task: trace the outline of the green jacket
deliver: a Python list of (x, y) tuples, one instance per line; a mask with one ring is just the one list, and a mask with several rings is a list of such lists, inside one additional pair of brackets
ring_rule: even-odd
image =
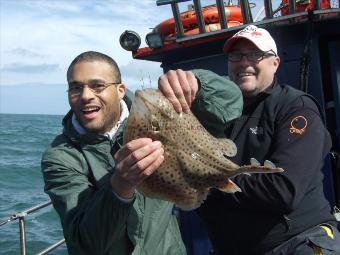
[[(108, 254), (123, 255), (127, 254), (150, 255), (178, 255), (187, 254), (182, 241), (173, 204), (169, 202), (145, 197), (137, 192), (135, 198), (132, 202), (123, 202), (114, 195), (110, 187), (110, 177), (114, 171), (115, 163), (111, 155), (110, 151), (116, 152), (122, 144), (123, 124), (121, 127), (115, 140), (111, 141), (105, 136), (89, 134), (79, 135), (74, 129), (71, 122), (72, 112), (68, 112), (63, 121), (64, 129), (62, 134), (56, 137), (42, 157), (42, 170), (45, 183), (45, 191), (50, 197), (61, 219), (69, 254)], [(217, 132), (223, 123), (240, 115), (242, 110), (242, 97), (237, 87), (232, 83), (227, 87), (225, 79), (211, 75), (208, 71), (196, 70), (195, 75), (200, 79), (201, 87), (193, 106), (194, 111), (200, 111), (207, 121), (215, 121), (216, 125), (211, 128), (212, 132)], [(212, 82), (208, 79), (218, 79), (219, 82)], [(212, 83), (217, 87), (208, 87)], [(232, 107), (233, 111), (224, 111)]]

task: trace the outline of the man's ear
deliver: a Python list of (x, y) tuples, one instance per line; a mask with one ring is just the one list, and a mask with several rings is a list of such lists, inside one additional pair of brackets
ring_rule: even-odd
[(117, 85), (117, 89), (118, 95), (120, 99), (124, 99), (123, 98), (125, 94), (127, 89), (124, 83), (119, 84)]
[(274, 64), (275, 72), (276, 72), (279, 66), (280, 62), (280, 59), (277, 55), (274, 60)]

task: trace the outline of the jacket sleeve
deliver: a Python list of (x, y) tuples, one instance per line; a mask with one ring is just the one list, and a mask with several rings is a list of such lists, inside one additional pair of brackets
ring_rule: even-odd
[(191, 109), (195, 115), (203, 125), (206, 128), (215, 136), (223, 135), (224, 130), (226, 125), (229, 121), (239, 117), (242, 113), (243, 105), (243, 99), (242, 94), (238, 86), (228, 79), (214, 73), (208, 70), (196, 69), (192, 70), (200, 85), (200, 88), (192, 105)]
[(231, 207), (241, 207), (261, 211), (273, 211), (281, 213), (288, 213), (295, 209), (300, 202), (309, 191), (321, 185), (322, 179), (321, 169), (326, 155), (331, 146), (331, 142), (329, 134), (324, 125), (317, 106), (312, 99), (306, 96), (301, 96), (289, 105), (289, 109), (277, 121), (271, 151), (267, 159), (273, 162), (276, 166), (284, 168), (284, 172), (279, 174), (254, 174), (250, 176), (242, 174), (233, 178), (234, 182), (240, 187), (242, 191), (226, 196), (227, 201), (226, 204)]
[(67, 242), (69, 251), (75, 251), (70, 254), (103, 254), (114, 244), (121, 245), (128, 244), (129, 241), (126, 234), (126, 227), (127, 217), (132, 208), (133, 202), (125, 203), (120, 200), (113, 194), (109, 184), (109, 178), (99, 187), (94, 187), (89, 180), (87, 166), (84, 159), (77, 150), (71, 148), (62, 149), (71, 145), (63, 143), (63, 146), (59, 146), (47, 150), (44, 154), (42, 160), (42, 170), (45, 183), (45, 191), (50, 197), (61, 219), (65, 238)]

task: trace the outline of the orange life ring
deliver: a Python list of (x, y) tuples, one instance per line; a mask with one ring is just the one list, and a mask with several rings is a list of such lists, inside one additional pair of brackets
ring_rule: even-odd
[[(302, 12), (315, 9), (314, 8), (314, 1), (312, 0), (308, 0), (304, 1), (296, 1), (296, 12)], [(281, 11), (281, 15), (283, 16), (288, 15), (290, 14), (289, 5), (289, 0), (282, 0), (281, 5), (282, 6)], [(327, 9), (331, 8), (330, 4), (330, 0), (322, 0), (321, 3), (321, 9)]]
[[(205, 25), (205, 28), (206, 32), (210, 32), (218, 30), (222, 29), (221, 28), (221, 24), (219, 23), (211, 23), (213, 24), (209, 24)], [(185, 35), (192, 35), (199, 34), (199, 28), (197, 27), (193, 29), (189, 29), (184, 32)], [(238, 21), (230, 21), (228, 22), (227, 23), (228, 27), (231, 27), (243, 25), (243, 23)]]
[[(219, 19), (218, 10), (215, 4), (202, 8), (202, 13), (204, 20), (205, 24), (210, 24), (219, 23)], [(180, 16), (183, 26), (183, 30), (193, 29), (198, 27), (196, 15), (194, 10), (190, 11), (187, 11), (180, 14)], [(162, 22), (154, 28), (154, 32), (157, 32), (166, 37), (170, 35), (175, 33), (175, 22), (173, 17), (169, 19)], [(241, 6), (225, 6), (225, 10), (226, 18), (228, 22), (233, 21), (243, 22), (242, 12), (241, 11)]]
[[(219, 23), (211, 23), (213, 24), (209, 24), (205, 25), (205, 28), (206, 32), (211, 32), (216, 31), (221, 29), (221, 24)], [(175, 34), (168, 34), (164, 39), (163, 43), (166, 45), (173, 44), (176, 39), (176, 38)], [(197, 28), (187, 29), (184, 31), (184, 35), (195, 35), (200, 33), (198, 26)], [(243, 25), (243, 23), (238, 21), (230, 21), (228, 22), (227, 23), (228, 27), (231, 27)]]

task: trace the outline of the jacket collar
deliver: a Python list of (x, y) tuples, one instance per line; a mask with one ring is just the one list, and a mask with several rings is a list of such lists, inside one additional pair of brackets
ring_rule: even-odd
[(272, 94), (274, 90), (278, 85), (277, 79), (275, 76), (274, 79), (272, 83), (266, 90), (261, 92), (256, 96), (253, 98), (246, 100), (244, 100), (244, 112), (246, 112), (250, 109), (253, 109), (255, 105), (262, 101), (267, 97)]
[(268, 88), (268, 89), (261, 93), (268, 95), (272, 94), (273, 90), (278, 86), (278, 82), (276, 76), (274, 76), (274, 79), (272, 83)]

